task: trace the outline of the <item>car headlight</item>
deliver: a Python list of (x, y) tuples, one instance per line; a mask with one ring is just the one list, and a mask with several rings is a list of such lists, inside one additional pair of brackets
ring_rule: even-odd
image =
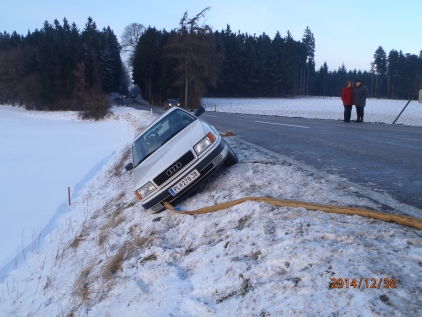
[(141, 200), (142, 199), (147, 196), (155, 190), (156, 190), (156, 187), (150, 182), (149, 182), (137, 190), (135, 192), (135, 196), (136, 194), (137, 198)]
[(209, 132), (205, 138), (204, 138), (200, 141), (194, 146), (194, 149), (198, 156), (206, 150), (209, 146), (215, 142), (217, 138), (216, 137), (212, 132)]

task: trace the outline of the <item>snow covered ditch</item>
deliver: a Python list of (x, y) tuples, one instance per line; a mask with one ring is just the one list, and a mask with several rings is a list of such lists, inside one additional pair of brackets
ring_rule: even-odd
[[(310, 97), (306, 98), (296, 98), (292, 99), (280, 98), (203, 98), (203, 106), (210, 111), (224, 112), (279, 116), (308, 118), (323, 119), (343, 120), (344, 108), (340, 97)], [(376, 99), (368, 98), (364, 111), (365, 111), (364, 120), (368, 122), (384, 123), (391, 124), (403, 109), (407, 102), (406, 100), (398, 100)], [(418, 126), (422, 125), (422, 104), (412, 100), (395, 124), (414, 125)], [(356, 118), (356, 114), (355, 107), (353, 107), (352, 116), (352, 120)]]
[[(257, 202), (248, 202), (214, 213), (195, 216), (182, 215), (168, 211), (156, 215), (144, 210), (133, 195), (130, 173), (125, 173), (123, 167), (130, 159), (129, 143), (126, 143), (80, 191), (70, 211), (61, 216), (59, 226), (42, 239), (40, 248), (27, 254), (26, 262), (20, 259), (21, 264), (0, 283), (0, 315), (9, 316), (282, 316), (362, 316), (375, 315), (418, 316), (422, 307), (422, 289), (419, 278), (422, 270), (422, 232), (417, 229), (355, 216), (331, 214), (299, 208), (277, 207)], [(189, 198), (178, 206), (183, 210), (190, 210), (247, 196), (260, 196), (378, 209), (374, 202), (355, 195), (341, 184), (326, 180), (253, 148), (232, 137), (226, 139), (240, 158), (239, 164), (223, 170), (208, 182), (199, 193)], [(115, 113), (116, 117), (133, 122), (132, 129), (145, 125), (148, 118), (146, 112), (126, 110), (124, 114)], [(360, 287), (332, 288), (332, 278), (363, 280)], [(385, 288), (384, 279), (378, 289), (378, 281), (385, 278), (397, 280), (396, 288)], [(371, 288), (372, 278), (376, 279), (376, 288)]]

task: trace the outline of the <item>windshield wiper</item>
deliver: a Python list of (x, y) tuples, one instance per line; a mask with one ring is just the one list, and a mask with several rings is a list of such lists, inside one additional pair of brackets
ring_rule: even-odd
[(162, 144), (161, 147), (163, 145), (177, 134), (182, 130), (182, 129), (178, 131), (169, 136)]

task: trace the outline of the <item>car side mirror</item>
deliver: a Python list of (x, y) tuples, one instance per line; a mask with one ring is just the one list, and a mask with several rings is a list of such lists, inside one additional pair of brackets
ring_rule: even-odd
[(201, 107), (195, 110), (193, 114), (197, 117), (198, 117), (205, 112), (205, 110), (201, 105)]
[(127, 163), (129, 164), (125, 165), (125, 170), (128, 171), (132, 170), (133, 168), (133, 163)]

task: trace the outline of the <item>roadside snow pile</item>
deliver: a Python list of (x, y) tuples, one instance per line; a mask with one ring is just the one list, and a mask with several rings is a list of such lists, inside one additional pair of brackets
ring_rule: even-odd
[[(334, 316), (346, 314), (352, 316), (384, 315), (405, 316), (418, 316), (422, 308), (422, 289), (419, 279), (422, 269), (422, 233), (416, 229), (354, 216), (330, 214), (298, 208), (278, 207), (256, 202), (249, 202), (218, 212), (197, 216), (181, 215), (167, 211), (156, 215), (143, 210), (133, 194), (130, 173), (124, 173), (123, 167), (130, 159), (130, 150), (128, 146), (110, 160), (97, 175), (84, 187), (71, 212), (62, 216), (62, 225), (47, 236), (39, 252), (35, 252), (0, 285), (0, 316), (39, 316), (281, 316)], [(378, 208), (373, 202), (353, 195), (349, 189), (302, 171), (278, 159), (250, 148), (234, 138), (227, 139), (239, 157), (241, 163), (222, 171), (209, 181), (200, 192), (184, 201), (179, 208), (189, 210), (247, 196), (266, 196), (319, 203)], [(369, 279), (368, 286), (363, 282), (360, 287), (330, 288), (332, 278), (354, 279)], [(384, 279), (380, 288), (368, 288), (373, 284), (372, 277), (378, 282), (381, 278), (396, 279), (396, 288), (384, 288)]]
[[(210, 111), (214, 111), (216, 106), (217, 112), (224, 112), (279, 116), (324, 119), (343, 120), (343, 116), (344, 108), (341, 99), (337, 97), (310, 97), (308, 98), (296, 98), (292, 99), (280, 98), (263, 98), (259, 99), (235, 98), (204, 98), (202, 101), (205, 108)], [(407, 100), (368, 99), (365, 109), (364, 120), (368, 122), (387, 123), (391, 124), (396, 118), (407, 103)], [(422, 126), (422, 104), (412, 100), (399, 119), (395, 124), (400, 124)], [(355, 108), (353, 106), (352, 119), (356, 119), (356, 113)]]

